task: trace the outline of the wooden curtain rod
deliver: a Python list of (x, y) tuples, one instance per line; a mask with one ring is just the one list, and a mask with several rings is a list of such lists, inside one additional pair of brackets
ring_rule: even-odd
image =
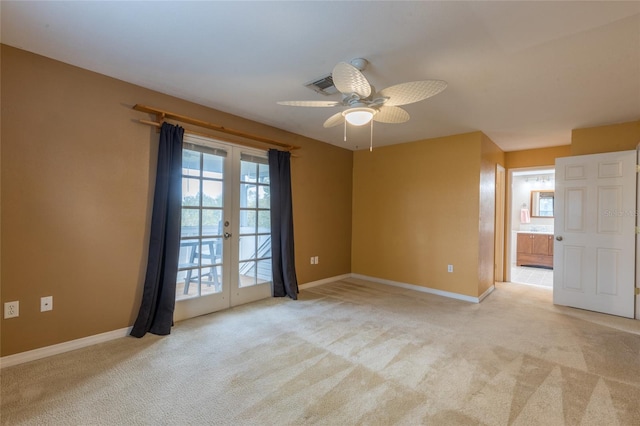
[[(157, 121), (144, 120), (140, 119), (139, 122), (145, 124), (157, 127), (161, 127), (163, 121), (167, 119), (173, 120), (224, 133), (255, 141), (264, 144), (279, 147), (289, 151), (299, 149), (299, 146), (287, 144), (257, 135), (252, 134), (241, 131), (228, 128), (201, 120), (143, 105), (137, 104), (132, 109), (139, 111), (154, 114)], [(264, 146), (259, 145), (242, 141), (240, 142), (228, 141), (243, 144), (256, 148), (264, 148)], [(212, 137), (211, 135), (185, 130), (185, 132), (206, 137)]]

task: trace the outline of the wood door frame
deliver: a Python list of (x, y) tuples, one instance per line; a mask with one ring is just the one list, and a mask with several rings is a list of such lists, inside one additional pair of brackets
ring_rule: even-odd
[(494, 248), (495, 254), (494, 281), (501, 282), (505, 282), (505, 217), (507, 209), (505, 207), (506, 171), (505, 167), (497, 164), (496, 169), (495, 196), (495, 228), (494, 237), (495, 235)]
[[(636, 290), (635, 303), (635, 319), (640, 321), (640, 249), (640, 237), (636, 231), (636, 240), (635, 273), (635, 286)], [(640, 172), (636, 174), (636, 230), (637, 230), (640, 225), (640, 219), (637, 215), (640, 210)], [(640, 142), (636, 147), (636, 164), (640, 165)]]
[(514, 213), (515, 206), (513, 206), (513, 172), (554, 170), (555, 175), (555, 164), (545, 166), (539, 166), (516, 168), (511, 168), (507, 170), (506, 191), (506, 199), (505, 214), (506, 218), (505, 223), (505, 228), (504, 238), (505, 242), (504, 249), (504, 282), (511, 282), (511, 265), (516, 262), (516, 259), (511, 256), (512, 251), (515, 253), (516, 248), (513, 241), (512, 234), (512, 217)]

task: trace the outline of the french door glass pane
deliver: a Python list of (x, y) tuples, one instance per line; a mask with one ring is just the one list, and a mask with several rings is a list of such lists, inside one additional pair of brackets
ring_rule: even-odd
[(271, 238), (270, 234), (268, 235), (258, 235), (258, 246), (263, 248), (260, 254), (263, 255), (259, 257), (264, 258), (271, 258)]
[(221, 235), (222, 213), (222, 209), (202, 209), (202, 235), (209, 236), (214, 236)]
[(257, 207), (256, 200), (257, 186), (252, 184), (246, 184), (244, 183), (240, 185), (240, 208), (246, 208), (250, 207), (252, 208)]
[(255, 258), (256, 246), (255, 235), (251, 235), (247, 236), (240, 236), (240, 243), (239, 258), (241, 261)]
[(259, 193), (258, 202), (258, 207), (262, 209), (270, 209), (270, 193), (269, 189), (270, 189), (268, 185), (260, 185), (258, 188), (258, 195)]
[(194, 151), (183, 149), (182, 168), (183, 168), (182, 173), (183, 175), (192, 176), (200, 176), (200, 153)]
[(183, 158), (181, 238), (179, 257), (179, 268), (177, 276), (176, 299), (195, 297), (222, 291), (222, 249), (221, 226), (223, 206), (224, 153), (216, 155), (194, 149), (183, 149)]
[(224, 171), (224, 158), (220, 156), (208, 154), (204, 153), (203, 156), (203, 177), (207, 178), (211, 178), (222, 179)]
[(182, 206), (200, 206), (200, 179), (187, 178), (183, 177), (182, 182)]
[(255, 211), (247, 210), (243, 210), (240, 214), (240, 234), (251, 234), (255, 233), (256, 229), (256, 216)]
[(181, 237), (190, 237), (199, 235), (200, 223), (200, 215), (198, 209), (190, 208), (183, 208), (181, 215)]
[(207, 180), (203, 180), (203, 198), (202, 205), (208, 207), (222, 207), (223, 201), (223, 181)]
[(270, 211), (258, 211), (258, 233), (270, 233), (271, 231), (270, 216)]
[(270, 258), (266, 260), (261, 260), (257, 262), (257, 284), (261, 284), (273, 281), (272, 280), (272, 263)]
[(247, 262), (239, 262), (239, 282), (238, 284), (240, 288), (252, 286), (257, 284), (256, 275), (256, 261), (249, 261)]
[(242, 155), (241, 162), (239, 213), (240, 224), (239, 251), (239, 287), (246, 287), (271, 282), (272, 278), (271, 267), (270, 211), (269, 170), (266, 159), (259, 158), (247, 155)]

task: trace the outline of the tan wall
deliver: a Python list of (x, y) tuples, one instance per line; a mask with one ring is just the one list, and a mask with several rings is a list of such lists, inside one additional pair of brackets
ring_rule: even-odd
[(506, 152), (505, 155), (505, 168), (508, 169), (535, 167), (554, 166), (556, 158), (571, 156), (571, 145), (566, 145), (554, 147)]
[[(351, 272), (351, 222), (353, 153), (330, 145), (317, 143), (304, 143), (304, 149), (295, 151), (292, 161), (295, 248), (296, 256), (296, 268), (299, 283), (306, 283)], [(316, 266), (310, 264), (310, 256), (319, 256), (319, 262)]]
[(495, 215), (496, 193), (496, 164), (504, 165), (505, 161), (504, 152), (492, 141), (485, 135), (481, 133), (481, 147), (479, 217), (478, 276), (478, 297), (495, 284)]
[(640, 142), (640, 120), (625, 123), (587, 128), (573, 129), (571, 145), (507, 152), (505, 154), (506, 169), (546, 166), (554, 165), (556, 158), (564, 157), (635, 149)]
[(581, 155), (630, 150), (634, 150), (640, 142), (640, 120), (620, 124), (578, 129), (572, 130), (572, 134), (571, 155)]
[[(465, 134), (377, 148), (372, 151), (358, 151), (354, 153), (353, 198), (352, 272), (374, 277), (472, 296), (478, 296), (478, 234), (481, 132)], [(454, 273), (447, 273), (447, 264), (454, 264)]]
[[(20, 317), (1, 321), (1, 356), (7, 355), (126, 327), (132, 324), (139, 306), (146, 261), (146, 252), (158, 133), (136, 121), (149, 116), (130, 109), (137, 102), (302, 146), (292, 163), (297, 268), (299, 283), (350, 273), (351, 201), (352, 152), (243, 119), (3, 45), (1, 53), (2, 156), (1, 160), (2, 250), (1, 302), (20, 300)], [(39, 313), (39, 298), (48, 295), (54, 296), (54, 311)], [(320, 255), (320, 265), (309, 266), (310, 255)]]

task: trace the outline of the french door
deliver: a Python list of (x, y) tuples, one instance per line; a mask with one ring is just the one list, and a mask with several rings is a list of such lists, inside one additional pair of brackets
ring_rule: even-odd
[(204, 314), (271, 296), (271, 262), (269, 169), (266, 152), (227, 144), (192, 135), (185, 135), (183, 147), (181, 240), (176, 290), (175, 321)]

